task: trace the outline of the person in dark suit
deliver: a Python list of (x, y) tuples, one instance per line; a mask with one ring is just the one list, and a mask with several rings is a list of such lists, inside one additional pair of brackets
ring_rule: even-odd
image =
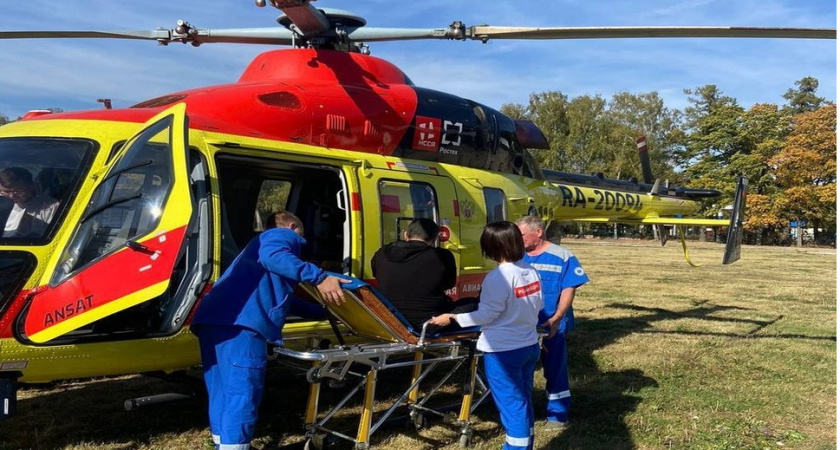
[[(474, 311), (477, 307), (478, 299), (472, 298), (453, 301), (445, 292), (454, 287), (457, 279), (457, 270), (455, 258), (450, 251), (434, 246), (441, 229), (433, 220), (426, 218), (418, 218), (410, 222), (403, 234), (403, 239), (384, 246), (375, 253), (371, 261), (373, 273), (377, 281), (378, 288), (385, 296), (403, 315), (416, 331), (420, 331), (424, 323), (434, 316), (455, 311), (460, 312)], [(426, 331), (433, 333), (441, 330), (441, 326), (432, 326)], [(458, 328), (457, 323), (442, 330), (443, 332)]]

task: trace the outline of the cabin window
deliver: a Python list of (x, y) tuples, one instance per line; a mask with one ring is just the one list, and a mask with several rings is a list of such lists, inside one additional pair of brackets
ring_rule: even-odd
[(485, 203), (487, 214), (487, 222), (488, 224), (493, 222), (507, 220), (506, 199), (504, 192), (500, 189), (490, 188), (484, 188), (483, 192), (484, 192)]
[(83, 176), (88, 169), (96, 146), (93, 142), (76, 139), (38, 138), (2, 138), (0, 142), (0, 243), (8, 245), (42, 245), (51, 239), (63, 215), (83, 180)]
[(82, 216), (74, 237), (66, 249), (52, 280), (53, 285), (59, 283), (71, 273), (93, 261), (123, 247), (127, 242), (150, 232), (158, 225), (164, 204), (173, 184), (171, 143), (170, 138), (171, 117), (155, 124), (143, 132), (93, 192), (90, 203)]
[(436, 192), (432, 186), (426, 183), (396, 181), (392, 180), (380, 180), (379, 185), (379, 194), (383, 245), (398, 240), (409, 221), (418, 218), (428, 218), (437, 221), (439, 216)]
[(106, 159), (106, 164), (110, 163), (113, 159), (115, 157), (126, 142), (125, 140), (121, 140), (114, 144), (112, 147), (107, 160)]
[(282, 180), (264, 180), (261, 185), (257, 200), (257, 205), (254, 214), (254, 232), (260, 232), (266, 230), (266, 220), (271, 214), (281, 210), (287, 210), (289, 195), (292, 187), (291, 182)]

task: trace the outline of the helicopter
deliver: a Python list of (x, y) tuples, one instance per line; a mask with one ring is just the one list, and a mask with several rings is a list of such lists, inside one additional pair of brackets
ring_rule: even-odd
[[(760, 28), (538, 28), (471, 26), (459, 21), (434, 29), (370, 28), (364, 18), (343, 11), (315, 8), (310, 0), (256, 1), (258, 6), (280, 9), (279, 28), (209, 30), (179, 20), (174, 28), (145, 31), (0, 31), (0, 39), (91, 38), (141, 39), (164, 44), (244, 43), (291, 46), (258, 54), (234, 83), (183, 90), (145, 100), (128, 108), (52, 113), (38, 110), (0, 128), (0, 168), (25, 168), (34, 194), (51, 198), (57, 208), (38, 233), (0, 237), (0, 386), (6, 403), (0, 417), (13, 415), (17, 383), (138, 373), (175, 373), (201, 364), (196, 340), (189, 330), (190, 317), (201, 298), (249, 240), (263, 229), (263, 219), (275, 209), (290, 210), (303, 219), (309, 245), (303, 257), (329, 270), (373, 282), (369, 259), (380, 246), (398, 239), (407, 220), (428, 217), (441, 224), (440, 246), (454, 253), (460, 273), (451, 297), (474, 296), (493, 265), (482, 257), (478, 242), (485, 224), (532, 214), (550, 221), (567, 220), (662, 225), (729, 226), (724, 263), (738, 260), (746, 184), (741, 179), (731, 220), (696, 218), (701, 199), (719, 195), (717, 191), (674, 188), (651, 178), (642, 183), (541, 170), (531, 152), (550, 148), (544, 135), (533, 122), (513, 119), (488, 106), (451, 94), (417, 86), (397, 66), (369, 54), (369, 42), (424, 39), (469, 40), (671, 37), (742, 37), (835, 39), (835, 30)], [(283, 330), (287, 345), (307, 347), (334, 334), (330, 323), (292, 319)], [(1, 202), (7, 217), (14, 206)]]

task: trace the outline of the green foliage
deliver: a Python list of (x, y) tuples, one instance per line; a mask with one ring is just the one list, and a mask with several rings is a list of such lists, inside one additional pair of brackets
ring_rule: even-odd
[(598, 95), (592, 96), (586, 95), (570, 99), (564, 94), (555, 91), (532, 95), (528, 106), (507, 104), (500, 108), (502, 112), (514, 118), (532, 120), (541, 128), (551, 144), (551, 150), (535, 152), (535, 156), (543, 168), (588, 174), (600, 172), (611, 178), (642, 178), (635, 142), (638, 136), (647, 136), (650, 158), (654, 173), (664, 179), (674, 179), (678, 177), (673, 169), (674, 154), (682, 136), (679, 126), (681, 113), (666, 107), (661, 97), (655, 92), (641, 94), (619, 93), (608, 100)]
[(786, 141), (783, 149), (770, 160), (775, 169), (774, 173), (782, 190), (777, 203), (778, 215), (785, 218), (807, 220), (813, 224), (830, 228), (836, 228), (836, 175), (837, 141), (836, 130), (837, 122), (835, 105), (829, 105), (812, 112), (807, 112), (796, 116), (793, 129)]
[(714, 216), (733, 199), (736, 176), (745, 174), (749, 181), (746, 228), (757, 242), (778, 243), (787, 239), (789, 219), (803, 219), (812, 224), (833, 229), (836, 223), (836, 107), (817, 95), (818, 79), (805, 76), (782, 96), (788, 103), (784, 105), (757, 104), (747, 109), (712, 84), (685, 91), (690, 105), (681, 111), (669, 109), (657, 92), (637, 94), (622, 91), (607, 99), (597, 95), (584, 95), (572, 98), (558, 91), (531, 94), (528, 105), (505, 104), (501, 111), (513, 118), (533, 120), (543, 131), (551, 144), (551, 150), (533, 152), (542, 168), (588, 174), (600, 172), (611, 178), (642, 178), (635, 143), (637, 137), (646, 136), (654, 177), (680, 185), (721, 190), (724, 198), (706, 201), (706, 216)]
[(261, 226), (269, 215), (278, 211), (286, 209), (289, 194), (291, 186), (290, 182), (270, 180), (264, 182), (258, 197), (256, 217), (255, 219)]
[(816, 96), (816, 91), (819, 86), (819, 82), (816, 78), (810, 77), (805, 77), (795, 83), (798, 88), (796, 89), (790, 88), (783, 96), (788, 102), (785, 108), (788, 113), (792, 115), (815, 111), (826, 103), (825, 98)]

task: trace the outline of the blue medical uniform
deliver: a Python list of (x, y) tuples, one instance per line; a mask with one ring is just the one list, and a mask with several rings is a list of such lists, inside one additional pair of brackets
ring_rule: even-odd
[(273, 228), (262, 233), (251, 241), (200, 302), (190, 327), (199, 339), (205, 381), (209, 397), (210, 428), (214, 441), (220, 450), (248, 450), (257, 419), (257, 409), (262, 397), (267, 359), (267, 341), (282, 345), (281, 332), (293, 300), (293, 289), (298, 282), (321, 283), (328, 275), (314, 264), (300, 260), (299, 255), (306, 241), (289, 228)]
[(531, 400), (533, 389), (534, 372), (540, 353), (539, 346), (535, 344), (530, 346), (508, 351), (483, 353), (485, 370), (493, 399), (501, 416), (501, 420), (505, 428), (506, 434), (502, 450), (533, 450), (533, 435), (534, 413)]
[[(566, 344), (566, 334), (574, 328), (574, 315), (571, 306), (564, 315), (554, 337), (543, 340), (541, 359), (543, 374), (546, 380), (546, 391), (548, 399), (547, 421), (567, 422), (571, 399), (568, 372), (568, 354)], [(536, 256), (525, 255), (524, 260), (533, 266), (540, 274), (544, 298), (544, 308), (540, 313), (539, 320), (542, 324), (555, 313), (562, 290), (583, 285), (590, 281), (576, 257), (568, 250), (553, 243), (548, 249)]]

